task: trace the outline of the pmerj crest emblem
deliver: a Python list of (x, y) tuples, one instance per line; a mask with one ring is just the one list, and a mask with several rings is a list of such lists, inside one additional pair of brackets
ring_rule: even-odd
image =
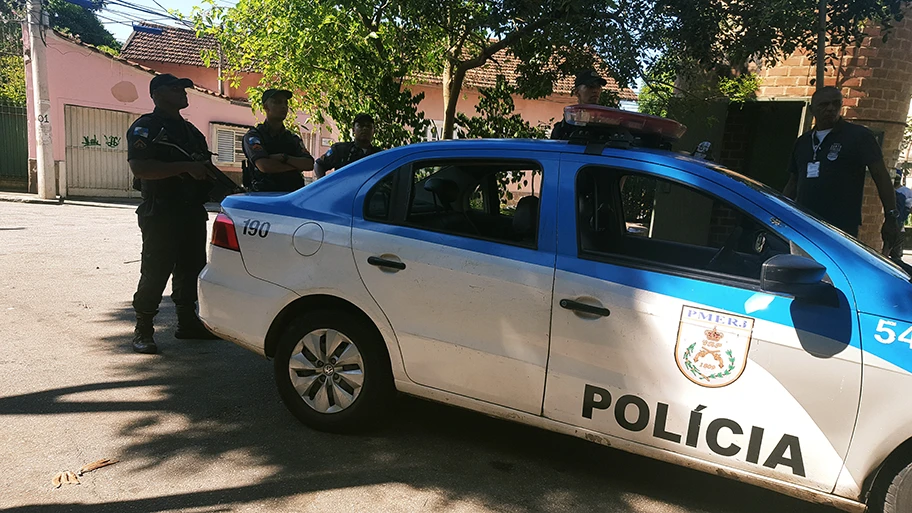
[(841, 143), (833, 143), (829, 148), (828, 152), (827, 157), (829, 161), (835, 161), (838, 157), (841, 150)]
[(744, 371), (747, 363), (754, 319), (686, 306), (682, 310), (675, 353), (678, 366), (683, 375), (696, 384), (707, 387), (723, 387), (736, 381)]

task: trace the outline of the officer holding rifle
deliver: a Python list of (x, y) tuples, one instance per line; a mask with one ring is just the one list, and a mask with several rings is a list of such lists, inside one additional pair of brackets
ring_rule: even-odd
[(135, 352), (154, 355), (158, 349), (153, 337), (153, 319), (157, 312), (169, 277), (173, 277), (171, 297), (176, 307), (179, 325), (174, 336), (179, 339), (211, 339), (218, 338), (206, 329), (197, 315), (197, 279), (206, 262), (207, 223), (208, 215), (204, 205), (210, 198), (218, 202), (227, 194), (237, 191), (236, 185), (212, 164), (205, 136), (192, 124), (181, 117), (180, 111), (188, 106), (187, 88), (193, 88), (192, 80), (162, 73), (151, 80), (150, 91), (155, 107), (153, 112), (142, 116), (131, 125), (127, 132), (128, 160), (134, 179), (134, 187), (142, 190), (142, 202), (136, 211), (142, 236), (141, 276), (132, 304), (137, 318), (132, 344)]

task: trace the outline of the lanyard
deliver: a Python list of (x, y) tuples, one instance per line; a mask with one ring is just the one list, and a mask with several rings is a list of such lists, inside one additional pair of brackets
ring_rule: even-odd
[(825, 135), (823, 141), (818, 139), (818, 132), (815, 130), (812, 134), (811, 140), (813, 152), (813, 161), (816, 162), (817, 160), (817, 154), (823, 143), (826, 137)]

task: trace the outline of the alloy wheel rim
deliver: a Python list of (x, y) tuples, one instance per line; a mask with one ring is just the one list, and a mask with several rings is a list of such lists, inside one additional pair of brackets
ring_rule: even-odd
[(338, 413), (350, 407), (360, 395), (364, 378), (362, 355), (355, 344), (345, 335), (333, 329), (318, 329), (307, 334), (296, 344), (289, 362), (289, 375), (293, 386), (297, 393), (308, 406), (317, 412), (327, 414)]

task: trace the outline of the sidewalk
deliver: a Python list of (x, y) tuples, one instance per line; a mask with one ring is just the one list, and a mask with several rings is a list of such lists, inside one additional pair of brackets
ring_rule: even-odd
[[(89, 198), (85, 197), (73, 198), (41, 199), (36, 194), (0, 191), (0, 202), (12, 202), (57, 205), (61, 204), (102, 208), (135, 209), (141, 202), (141, 198)], [(211, 202), (204, 204), (208, 212), (220, 212), (220, 204)]]

